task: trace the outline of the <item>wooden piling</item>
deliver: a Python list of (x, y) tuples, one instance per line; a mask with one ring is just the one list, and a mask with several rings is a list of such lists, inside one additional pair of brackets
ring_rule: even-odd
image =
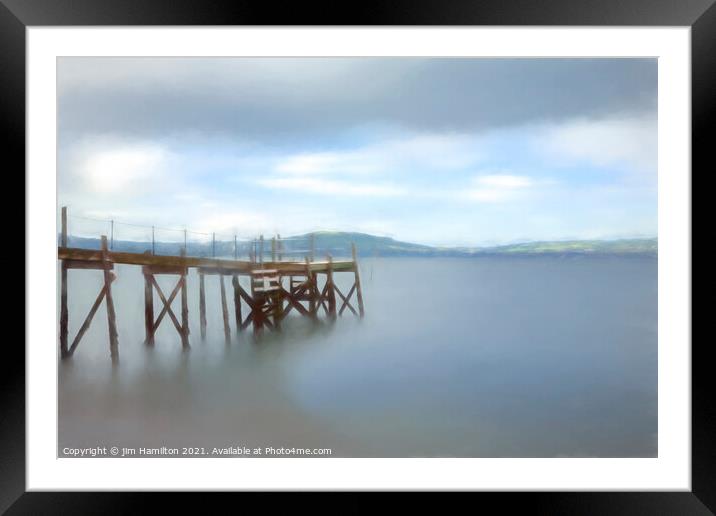
[(145, 284), (144, 288), (145, 300), (145, 344), (150, 346), (154, 345), (154, 322), (153, 299), (153, 287), (151, 277), (151, 275), (145, 267), (144, 269), (144, 278)]
[[(181, 294), (182, 310), (181, 314), (182, 320), (182, 329), (181, 333), (182, 341), (182, 346), (185, 350), (189, 348), (189, 333), (188, 306), (187, 284), (186, 279), (188, 270), (185, 265), (182, 269), (181, 282)], [(186, 251), (182, 249), (181, 254), (182, 258), (186, 258)]]
[(354, 274), (356, 290), (359, 312), (361, 318), (365, 317), (364, 316), (364, 305), (360, 280), (359, 268), (357, 260), (357, 252), (356, 248), (355, 243), (351, 243), (352, 251), (352, 257), (354, 265)]
[(243, 323), (241, 304), (241, 300), (239, 280), (237, 275), (232, 275), (232, 284), (234, 292), (234, 297), (235, 317), (236, 321), (237, 333), (243, 330), (242, 321)]
[(281, 287), (278, 290), (272, 293), (273, 310), (272, 310), (274, 329), (279, 331), (281, 328), (281, 322), (283, 315), (283, 297)]
[(272, 237), (271, 246), (271, 260), (272, 262), (276, 262), (277, 245), (276, 236)]
[(201, 339), (205, 341), (206, 335), (206, 310), (205, 287), (205, 276), (203, 271), (199, 270), (199, 300), (200, 322), (200, 329)]
[(108, 322), (110, 349), (110, 354), (112, 361), (116, 363), (119, 359), (118, 348), (118, 334), (116, 326), (116, 317), (115, 310), (111, 288), (112, 279), (111, 264), (109, 257), (107, 239), (106, 235), (101, 235), (101, 245), (104, 280), (104, 284)]
[(68, 344), (68, 317), (69, 319), (68, 311), (67, 288), (67, 268), (66, 263), (62, 260), (61, 267), (61, 301), (60, 324), (60, 354), (63, 359), (69, 357)]
[(226, 296), (224, 280), (224, 275), (220, 273), (219, 277), (221, 298), (222, 312), (224, 330), (225, 338), (225, 343), (228, 345), (231, 341), (231, 336)]
[(327, 258), (328, 264), (326, 275), (326, 285), (328, 305), (328, 315), (331, 320), (335, 320), (337, 316), (336, 313), (336, 297), (334, 281), (333, 276), (333, 263), (332, 256), (328, 254)]
[[(68, 317), (67, 280), (67, 267), (65, 261), (61, 259), (61, 301), (60, 324), (60, 354), (63, 359), (69, 357), (68, 344)], [(61, 215), (61, 247), (67, 248), (67, 208), (62, 206)]]
[(260, 306), (257, 300), (258, 296), (257, 295), (254, 278), (252, 274), (250, 277), (251, 291), (251, 298), (254, 303), (251, 307), (251, 319), (253, 327), (254, 335), (258, 335), (263, 329), (263, 314)]
[(315, 282), (315, 278), (311, 270), (309, 258), (305, 257), (306, 281), (307, 286), (306, 293), (309, 297), (309, 314), (312, 319), (317, 319), (317, 303), (316, 305), (317, 290)]

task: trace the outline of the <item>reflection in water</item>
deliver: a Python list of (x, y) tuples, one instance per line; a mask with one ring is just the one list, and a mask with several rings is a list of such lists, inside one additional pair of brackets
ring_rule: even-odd
[[(208, 339), (201, 343), (198, 330), (198, 277), (192, 272), (188, 278), (192, 350), (183, 353), (177, 332), (167, 320), (158, 331), (154, 349), (143, 346), (143, 282), (140, 267), (118, 266), (114, 292), (120, 336), (121, 365), (113, 370), (109, 358), (105, 310), (101, 308), (73, 358), (59, 365), (59, 446), (287, 447), (332, 448), (335, 456), (656, 456), (657, 421), (657, 261), (644, 258), (542, 258), (418, 259), (365, 259), (361, 264), (367, 316), (362, 322), (350, 316), (316, 327), (300, 317), (289, 317), (281, 334), (268, 333), (257, 343), (249, 332), (234, 334), (231, 346), (224, 344), (218, 278), (207, 278)], [(69, 272), (70, 332), (72, 337), (102, 284), (98, 271)], [(163, 290), (174, 278), (158, 277)]]

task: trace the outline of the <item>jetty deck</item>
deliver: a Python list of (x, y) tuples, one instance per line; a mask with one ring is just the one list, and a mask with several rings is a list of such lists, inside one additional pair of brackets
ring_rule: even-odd
[[(256, 268), (257, 263), (252, 261), (208, 258), (202, 257), (154, 255), (143, 253), (138, 253), (107, 251), (107, 257), (112, 263), (133, 265), (171, 267), (201, 268), (207, 270), (213, 269), (227, 275), (235, 273), (248, 273)], [(77, 268), (82, 268), (80, 263), (97, 264), (103, 262), (103, 252), (98, 250), (64, 247), (59, 246), (57, 259), (76, 262)], [(312, 272), (326, 273), (330, 265), (335, 272), (353, 271), (354, 265), (354, 260), (331, 261), (325, 260), (309, 261), (309, 267)], [(297, 274), (305, 273), (306, 267), (305, 262), (289, 261), (264, 261), (262, 267), (269, 269), (275, 269), (285, 275), (293, 272)]]
[[(254, 254), (247, 260), (186, 256), (186, 243), (179, 255), (157, 255), (150, 251), (138, 253), (109, 250), (107, 235), (100, 236), (100, 250), (68, 247), (67, 228), (67, 210), (62, 207), (62, 231), (57, 252), (61, 265), (60, 337), (60, 356), (64, 359), (73, 356), (102, 302), (106, 305), (110, 357), (115, 364), (119, 358), (119, 339), (114, 301), (112, 294), (112, 283), (118, 280), (114, 264), (141, 266), (144, 278), (145, 322), (145, 345), (153, 347), (155, 334), (166, 315), (177, 330), (183, 349), (190, 349), (189, 306), (186, 277), (192, 269), (199, 275), (199, 296), (198, 303), (201, 340), (206, 339), (206, 276), (216, 276), (219, 280), (225, 342), (231, 344), (231, 325), (224, 277), (230, 277), (233, 290), (233, 312), (236, 332), (242, 332), (251, 328), (256, 337), (265, 329), (279, 332), (283, 320), (291, 311), (317, 322), (322, 315), (331, 323), (347, 311), (360, 318), (364, 317), (364, 306), (355, 244), (351, 248), (352, 260), (334, 260), (329, 256), (322, 260), (315, 260), (313, 250), (301, 260), (276, 260), (276, 249), (272, 249), (272, 260), (263, 261), (263, 251), (260, 259)], [(69, 341), (68, 281), (66, 272), (71, 269), (96, 270), (103, 272), (103, 285), (72, 342)], [(155, 275), (174, 275), (177, 281), (168, 297), (158, 284)], [(345, 293), (334, 283), (334, 274), (347, 273), (353, 276), (352, 287)], [(178, 317), (174, 311), (173, 303), (179, 295), (180, 312)], [(155, 316), (156, 296), (159, 301), (159, 314)]]

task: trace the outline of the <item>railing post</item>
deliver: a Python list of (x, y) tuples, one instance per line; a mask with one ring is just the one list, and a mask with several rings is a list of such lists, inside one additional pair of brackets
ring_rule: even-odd
[(67, 207), (63, 205), (61, 212), (61, 247), (67, 247)]
[(152, 228), (152, 255), (155, 255), (155, 229), (153, 225)]
[(264, 238), (263, 234), (261, 234), (259, 240), (259, 264), (263, 266), (264, 248)]

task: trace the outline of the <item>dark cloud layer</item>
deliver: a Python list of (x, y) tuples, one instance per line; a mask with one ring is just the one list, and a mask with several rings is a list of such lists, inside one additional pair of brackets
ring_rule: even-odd
[(269, 144), (327, 139), (350, 128), (381, 125), (419, 131), (473, 131), (543, 121), (656, 109), (657, 60), (653, 59), (461, 59), (373, 58), (337, 59), (213, 58), (61, 58), (58, 63), (58, 98), (60, 138), (109, 133), (142, 138), (164, 138), (187, 132), (224, 136)]

